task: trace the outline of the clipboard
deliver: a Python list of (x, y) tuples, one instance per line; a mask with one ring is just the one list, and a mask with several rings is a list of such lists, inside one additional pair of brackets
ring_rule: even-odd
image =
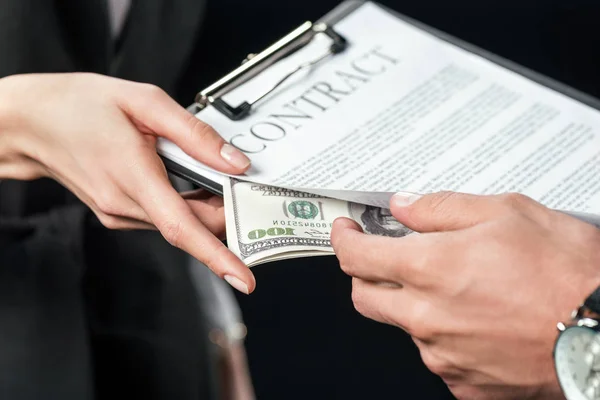
[[(310, 68), (319, 63), (326, 62), (328, 58), (344, 51), (347, 47), (347, 40), (335, 30), (335, 25), (367, 3), (366, 1), (349, 0), (342, 3), (327, 14), (314, 22), (306, 22), (258, 54), (252, 54), (245, 58), (240, 66), (197, 94), (194, 102), (186, 109), (191, 113), (195, 114), (207, 107), (213, 107), (233, 121), (241, 120), (247, 116), (259, 100), (272, 95), (275, 89), (293, 75), (303, 69)], [(600, 100), (560, 82), (483, 49), (409, 17), (380, 4), (374, 3), (399, 19), (440, 39), (520, 75), (530, 80), (569, 97), (593, 108), (600, 110)], [(257, 75), (311, 42), (319, 34), (327, 35), (332, 41), (328, 52), (315, 59), (309, 60), (283, 76), (277, 84), (257, 94), (255, 98), (243, 101), (239, 104), (228, 104), (222, 97), (238, 86), (250, 80)], [(171, 174), (220, 196), (224, 195), (221, 184), (199, 174), (161, 155), (166, 168)]]

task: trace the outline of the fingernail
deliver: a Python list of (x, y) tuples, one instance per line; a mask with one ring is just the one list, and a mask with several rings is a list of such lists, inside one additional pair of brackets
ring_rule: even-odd
[(239, 150), (233, 146), (225, 142), (221, 149), (221, 156), (231, 165), (237, 168), (241, 169), (245, 169), (249, 166), (251, 162), (249, 158)]
[(224, 278), (229, 284), (237, 290), (245, 294), (249, 294), (249, 290), (247, 285), (242, 281), (236, 277), (229, 275), (225, 275)]
[(421, 198), (423, 196), (419, 195), (410, 193), (399, 192), (394, 195), (391, 200), (395, 206), (400, 207), (406, 207), (412, 204)]

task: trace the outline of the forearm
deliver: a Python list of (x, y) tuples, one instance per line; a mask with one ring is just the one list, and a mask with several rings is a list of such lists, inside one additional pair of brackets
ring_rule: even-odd
[(34, 147), (28, 137), (26, 123), (26, 114), (19, 103), (19, 86), (21, 86), (21, 82), (13, 77), (0, 78), (0, 180), (6, 179), (27, 180), (35, 179), (44, 176), (44, 170), (38, 162), (34, 159), (33, 154)]

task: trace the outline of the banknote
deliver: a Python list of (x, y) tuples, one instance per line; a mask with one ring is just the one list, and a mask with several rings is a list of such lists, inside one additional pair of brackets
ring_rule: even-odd
[(333, 222), (340, 217), (351, 218), (359, 224), (365, 233), (385, 236), (400, 237), (409, 234), (410, 230), (399, 223), (391, 214), (389, 210), (320, 196), (308, 193), (242, 181), (230, 177), (223, 187), (228, 248), (250, 267), (265, 263), (284, 259), (328, 255), (334, 254), (330, 239)]

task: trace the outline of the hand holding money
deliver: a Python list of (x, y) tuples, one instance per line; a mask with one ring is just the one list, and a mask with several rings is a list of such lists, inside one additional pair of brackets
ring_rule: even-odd
[(361, 226), (365, 233), (395, 237), (404, 236), (411, 232), (397, 221), (387, 209), (363, 205), (292, 190), (241, 181), (230, 177), (223, 190), (227, 229), (227, 241), (229, 249), (250, 267), (269, 262), (285, 259), (335, 254), (329, 240), (334, 220), (341, 217), (351, 218)]

